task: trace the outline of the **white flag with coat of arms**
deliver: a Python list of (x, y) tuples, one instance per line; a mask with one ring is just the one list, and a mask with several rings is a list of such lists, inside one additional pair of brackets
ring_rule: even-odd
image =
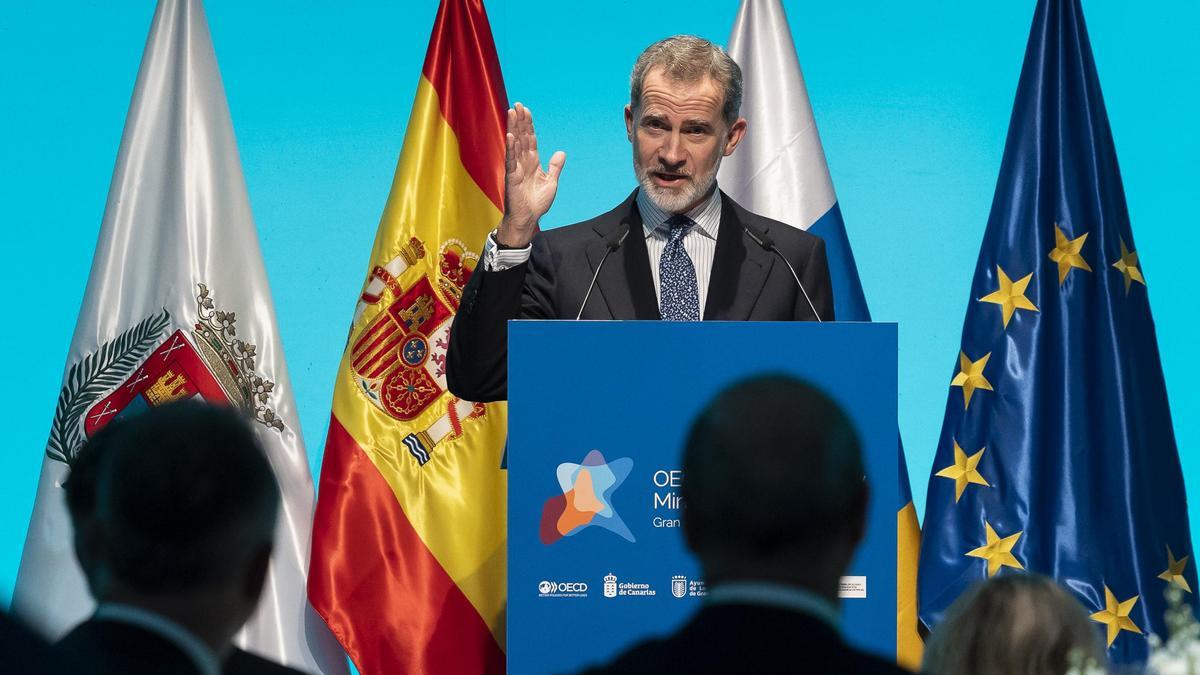
[(305, 589), (313, 508), (313, 486), (225, 96), (203, 8), (199, 0), (161, 0), (156, 10), (129, 109), (88, 284), (66, 364), (62, 388), (55, 411), (13, 599), (13, 612), (54, 640), (91, 614), (94, 604), (73, 553), (71, 528), (62, 489), (77, 451), (89, 435), (113, 419), (187, 397), (236, 406), (248, 413), (277, 477), (283, 498), (270, 574), (257, 611), (235, 640), (239, 645), (274, 660), (314, 673), (346, 673), (345, 656), (325, 625), (309, 608)]

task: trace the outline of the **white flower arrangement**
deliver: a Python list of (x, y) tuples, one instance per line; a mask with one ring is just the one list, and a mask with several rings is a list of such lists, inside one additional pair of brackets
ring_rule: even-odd
[(1149, 675), (1200, 675), (1200, 622), (1197, 622), (1192, 606), (1184, 601), (1184, 591), (1172, 583), (1166, 592), (1168, 607), (1165, 618), (1169, 636), (1165, 643), (1156, 635), (1149, 635), (1150, 654), (1146, 670)]
[(1072, 654), (1071, 661), (1072, 665), (1065, 675), (1131, 675), (1138, 672), (1147, 675), (1200, 675), (1200, 627), (1191, 604), (1184, 602), (1184, 590), (1172, 583), (1165, 593), (1169, 607), (1164, 616), (1169, 636), (1165, 642), (1155, 634), (1149, 634), (1150, 655), (1144, 669), (1136, 666), (1131, 666), (1109, 669), (1081, 653)]

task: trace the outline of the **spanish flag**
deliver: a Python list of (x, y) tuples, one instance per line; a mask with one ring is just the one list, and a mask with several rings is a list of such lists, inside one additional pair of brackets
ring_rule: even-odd
[(331, 628), (362, 673), (497, 673), (505, 670), (506, 542), (506, 473), (501, 469), (507, 411), (503, 404), (480, 404), (457, 399), (445, 389), (445, 357), (448, 334), (465, 285), (478, 260), (480, 246), (502, 215), (506, 96), (488, 20), (481, 0), (443, 0), (437, 15), (395, 176), (372, 250), (366, 278), (338, 373), (319, 487), (308, 589), (311, 603)]

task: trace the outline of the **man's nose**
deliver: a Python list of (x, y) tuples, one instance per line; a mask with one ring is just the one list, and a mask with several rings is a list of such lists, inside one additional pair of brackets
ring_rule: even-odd
[(678, 131), (673, 131), (664, 142), (660, 149), (659, 158), (665, 168), (672, 169), (681, 169), (686, 161), (686, 154), (683, 147), (682, 136)]

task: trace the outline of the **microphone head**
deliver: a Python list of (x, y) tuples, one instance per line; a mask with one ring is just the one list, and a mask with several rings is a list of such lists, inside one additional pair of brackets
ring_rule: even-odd
[(765, 231), (749, 225), (744, 225), (745, 230), (753, 240), (765, 249), (770, 250), (774, 249), (773, 240)]
[(609, 251), (616, 251), (622, 244), (629, 232), (629, 226), (627, 222), (620, 222), (617, 227), (607, 238), (606, 245)]

